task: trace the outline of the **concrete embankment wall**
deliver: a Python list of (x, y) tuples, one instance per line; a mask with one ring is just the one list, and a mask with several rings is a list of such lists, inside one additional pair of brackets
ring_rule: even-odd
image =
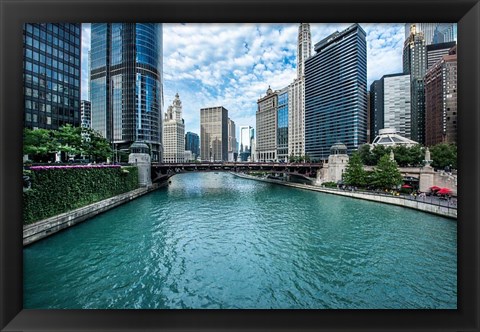
[(164, 185), (165, 184), (155, 184), (150, 187), (142, 187), (129, 192), (106, 199), (77, 209), (27, 225), (23, 226), (23, 246), (28, 245), (53, 234), (59, 231), (77, 224), (115, 207), (130, 201), (155, 190)]
[(457, 219), (457, 209), (452, 207), (440, 206), (415, 200), (411, 200), (393, 196), (377, 195), (373, 193), (369, 193), (355, 192), (331, 189), (309, 185), (300, 184), (277, 180), (265, 179), (243, 174), (231, 173), (237, 176), (249, 179), (273, 183), (297, 188), (311, 190), (326, 193), (344, 196), (378, 202), (387, 204), (391, 204), (405, 207), (450, 218)]

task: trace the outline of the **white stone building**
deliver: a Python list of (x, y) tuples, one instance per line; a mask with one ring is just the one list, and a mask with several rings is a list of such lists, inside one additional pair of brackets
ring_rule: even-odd
[(411, 83), (410, 74), (396, 74), (394, 75), (386, 75), (382, 77), (383, 81), (383, 89), (384, 103), (383, 107), (384, 113), (384, 128), (395, 128), (397, 133), (402, 136), (407, 138), (411, 138)]
[(277, 118), (278, 96), (278, 91), (273, 92), (269, 86), (265, 96), (261, 98), (257, 101), (258, 105), (258, 110), (256, 114), (257, 143), (255, 159), (262, 162), (276, 160), (277, 156), (277, 150), (276, 146), (277, 138)]
[(184, 121), (182, 118), (182, 104), (177, 93), (173, 102), (172, 105), (167, 108), (167, 112), (165, 114), (163, 135), (164, 155), (163, 159), (165, 163), (181, 163), (185, 161), (185, 126)]
[(288, 107), (289, 111), (288, 138), (288, 155), (301, 156), (305, 155), (305, 85), (304, 66), (305, 60), (311, 56), (311, 38), (310, 25), (307, 23), (301, 23), (298, 32), (297, 57), (297, 76), (293, 82), (289, 85)]

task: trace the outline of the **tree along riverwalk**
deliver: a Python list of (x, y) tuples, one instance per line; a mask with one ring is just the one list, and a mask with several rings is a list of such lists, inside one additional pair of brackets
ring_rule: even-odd
[(454, 219), (457, 219), (457, 206), (456, 199), (451, 201), (447, 200), (443, 201), (439, 199), (431, 197), (419, 197), (415, 200), (413, 197), (400, 195), (398, 196), (381, 192), (363, 191), (353, 191), (302, 184), (289, 182), (282, 180), (277, 180), (257, 177), (245, 174), (232, 172), (233, 175), (244, 178), (283, 185), (303, 189), (344, 196), (378, 202), (386, 204), (391, 204), (413, 209)]

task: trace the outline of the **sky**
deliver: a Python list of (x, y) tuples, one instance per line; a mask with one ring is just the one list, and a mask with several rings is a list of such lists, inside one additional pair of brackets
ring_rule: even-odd
[[(296, 53), (298, 28), (299, 24), (292, 23), (286, 24), (184, 24), (163, 24), (163, 35), (164, 113), (173, 100), (177, 92), (183, 105), (183, 117), (185, 121), (185, 132), (189, 131), (200, 134), (200, 109), (205, 107), (224, 106), (228, 111), (229, 116), (235, 123), (238, 138), (239, 126), (248, 125), (255, 128), (255, 114), (257, 110), (257, 100), (265, 95), (269, 86), (274, 90), (282, 89), (291, 83), (296, 77)], [(402, 57), (404, 38), (404, 24), (389, 24), (359, 23), (367, 34), (367, 90), (373, 81), (387, 74), (401, 73), (402, 69)], [(82, 24), (82, 99), (88, 100), (88, 51), (90, 47), (90, 24)], [(310, 24), (312, 39), (312, 55), (314, 54), (313, 45), (336, 31), (342, 31), (352, 24), (330, 24)]]

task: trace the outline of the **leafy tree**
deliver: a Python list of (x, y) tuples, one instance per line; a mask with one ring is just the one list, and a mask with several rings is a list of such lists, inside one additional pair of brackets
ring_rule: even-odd
[(371, 152), (370, 145), (368, 144), (364, 144), (360, 146), (357, 151), (364, 165), (368, 165), (371, 166), (375, 165), (374, 161), (373, 160), (373, 155)]
[(441, 143), (431, 147), (430, 148), (432, 163), (432, 167), (439, 169), (443, 169), (447, 166), (451, 166), (453, 169), (457, 169), (457, 146), (454, 144)]
[(343, 181), (347, 184), (355, 186), (359, 186), (363, 187), (366, 183), (366, 174), (362, 160), (358, 152), (354, 152), (350, 158), (347, 166), (345, 171), (343, 175)]
[(395, 160), (400, 167), (405, 167), (412, 163), (410, 161), (409, 149), (404, 145), (398, 145), (393, 148)]
[(390, 148), (386, 148), (385, 146), (381, 145), (376, 145), (371, 151), (372, 155), (372, 159), (371, 160), (372, 164), (370, 165), (377, 165), (380, 159), (385, 155), (389, 155), (390, 151)]
[(410, 166), (418, 166), (423, 165), (423, 161), (425, 158), (425, 152), (423, 147), (419, 144), (413, 146), (408, 148), (409, 162)]
[(87, 155), (92, 160), (96, 162), (101, 162), (105, 161), (112, 156), (112, 149), (108, 140), (107, 140), (98, 132), (90, 128), (82, 128), (82, 149), (86, 157)]
[(45, 162), (52, 159), (52, 154), (57, 152), (58, 144), (53, 134), (53, 131), (45, 129), (36, 129), (34, 130), (27, 128), (24, 129), (23, 153), (28, 154), (30, 159), (37, 162)]
[(60, 127), (58, 131), (54, 131), (54, 135), (58, 143), (58, 151), (64, 153), (68, 156), (73, 156), (83, 154), (83, 145), (81, 133), (81, 127), (73, 127), (70, 123)]
[(395, 161), (390, 160), (390, 156), (386, 154), (381, 157), (378, 163), (373, 172), (372, 179), (372, 183), (375, 187), (385, 189), (391, 189), (392, 187), (400, 185), (403, 181), (403, 178), (401, 174)]

